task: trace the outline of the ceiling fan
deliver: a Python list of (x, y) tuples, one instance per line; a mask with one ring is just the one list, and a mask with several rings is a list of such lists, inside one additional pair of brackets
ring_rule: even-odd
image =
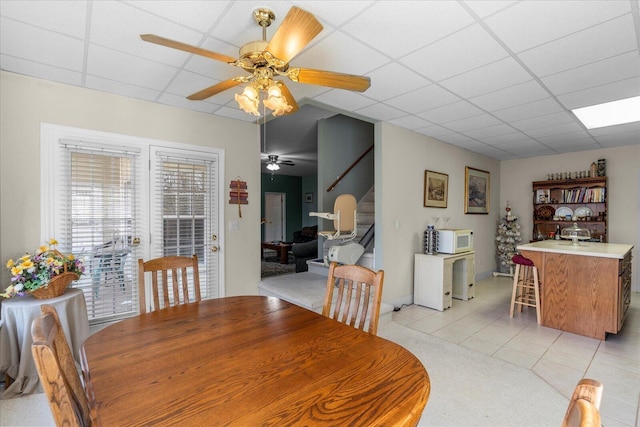
[(188, 96), (189, 100), (203, 100), (240, 84), (248, 83), (243, 93), (234, 95), (243, 111), (259, 116), (258, 105), (261, 91), (268, 95), (262, 103), (273, 112), (274, 116), (293, 113), (299, 109), (298, 104), (283, 81), (273, 77), (285, 77), (295, 82), (363, 92), (370, 87), (370, 81), (368, 77), (290, 66), (289, 62), (299, 53), (322, 31), (323, 27), (313, 14), (294, 6), (290, 10), (270, 41), (266, 41), (266, 29), (275, 19), (275, 13), (265, 8), (256, 9), (253, 14), (255, 21), (262, 29), (262, 40), (248, 42), (240, 48), (238, 59), (225, 55), (151, 34), (141, 34), (142, 40), (218, 60), (240, 68), (250, 75), (235, 77), (218, 83)]
[(290, 160), (279, 160), (279, 156), (278, 155), (274, 155), (270, 154), (272, 155), (268, 155), (268, 160), (266, 166), (267, 169), (271, 171), (275, 171), (280, 169), (280, 165), (292, 166), (296, 166), (294, 162)]

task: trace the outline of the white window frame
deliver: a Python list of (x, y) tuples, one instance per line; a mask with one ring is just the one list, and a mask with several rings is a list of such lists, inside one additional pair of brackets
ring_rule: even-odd
[[(41, 204), (41, 241), (47, 241), (56, 234), (56, 230), (61, 226), (62, 216), (60, 205), (56, 201), (60, 196), (56, 166), (60, 161), (60, 152), (57, 148), (62, 141), (69, 140), (83, 141), (108, 147), (120, 147), (125, 146), (139, 149), (143, 165), (150, 165), (150, 152), (152, 146), (174, 149), (208, 153), (217, 155), (219, 160), (217, 197), (219, 211), (218, 218), (218, 241), (221, 249), (218, 254), (219, 259), (218, 296), (225, 297), (225, 256), (223, 248), (225, 240), (224, 201), (225, 153), (224, 149), (139, 137), (46, 123), (41, 123), (41, 178), (40, 182), (41, 194), (40, 200)], [(143, 235), (144, 243), (141, 248), (140, 254), (144, 259), (149, 259), (150, 217), (150, 202), (148, 196), (144, 201), (140, 211), (143, 216)], [(148, 166), (141, 184), (145, 195), (150, 195), (150, 183), (149, 168)]]

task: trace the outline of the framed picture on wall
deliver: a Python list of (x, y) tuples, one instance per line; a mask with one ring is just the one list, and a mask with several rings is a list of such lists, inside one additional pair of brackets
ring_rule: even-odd
[(424, 181), (424, 207), (431, 207), (446, 208), (447, 206), (448, 192), (448, 174), (425, 170)]
[(488, 214), (490, 205), (490, 172), (484, 171), (466, 166), (465, 169), (465, 189), (464, 210), (465, 214)]
[(313, 193), (305, 193), (305, 202), (308, 203), (312, 203), (313, 201)]

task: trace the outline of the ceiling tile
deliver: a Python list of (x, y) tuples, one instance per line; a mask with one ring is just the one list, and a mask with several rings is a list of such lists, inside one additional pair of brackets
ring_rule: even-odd
[(511, 6), (518, 1), (498, 0), (484, 0), (480, 1), (476, 0), (465, 0), (463, 3), (481, 18), (485, 18), (496, 13), (497, 12)]
[(548, 97), (549, 93), (535, 80), (531, 80), (526, 82), (518, 84), (492, 92), (471, 98), (470, 101), (476, 105), (488, 111), (496, 111), (542, 99)]
[(482, 110), (478, 108), (466, 101), (458, 101), (447, 105), (428, 110), (417, 115), (434, 123), (444, 123), (477, 115), (484, 114)]
[(502, 142), (496, 139), (500, 137), (492, 137), (497, 140), (489, 145), (491, 145), (503, 150), (508, 150), (513, 147), (521, 147), (530, 144), (535, 145), (539, 143), (535, 139), (523, 134), (520, 133), (516, 134), (511, 134), (511, 138), (505, 138)]
[[(634, 21), (630, 13), (617, 18), (523, 52), (518, 55), (528, 68), (540, 76), (544, 76), (594, 62), (627, 52), (637, 50), (637, 44), (635, 37)], [(590, 46), (585, 50), (583, 46)]]
[(523, 131), (548, 127), (569, 123), (575, 123), (575, 118), (568, 113), (563, 111), (556, 113), (549, 114), (511, 122), (512, 126)]
[(78, 38), (83, 38), (85, 34), (85, 25), (87, 5), (86, 1), (79, 1), (75, 0), (67, 1), (48, 1), (2, 0), (0, 6), (0, 14), (5, 17), (27, 24)]
[(487, 114), (483, 114), (465, 118), (441, 124), (444, 126), (459, 132), (463, 132), (476, 129), (485, 128), (491, 125), (496, 125), (502, 123), (497, 119)]
[(208, 113), (212, 112), (216, 107), (206, 102), (195, 101), (191, 101), (181, 96), (164, 93), (158, 98), (158, 102), (168, 105), (176, 107), (181, 108)]
[(130, 1), (128, 0), (124, 2), (133, 7), (141, 9), (170, 21), (183, 23), (192, 29), (202, 33), (206, 33), (224, 17), (224, 12), (232, 2), (219, 0), (214, 1), (188, 0), (183, 0), (179, 1), (173, 0), (158, 0)]
[(443, 136), (450, 135), (456, 132), (438, 125), (431, 125), (433, 126), (428, 126), (424, 128), (419, 128), (415, 130), (416, 132), (433, 138), (438, 139), (442, 138)]
[(308, 84), (297, 83), (289, 80), (285, 78), (281, 79), (287, 86), (291, 92), (294, 98), (298, 99), (307, 98), (312, 99), (316, 97), (329, 91), (340, 92), (344, 92), (346, 93), (350, 91), (339, 89), (333, 89), (323, 86), (314, 85)]
[(313, 98), (314, 100), (336, 108), (348, 111), (354, 111), (370, 105), (374, 104), (374, 101), (358, 93), (352, 92), (335, 90), (337, 91), (329, 91), (317, 96)]
[[(409, 92), (428, 85), (430, 82), (423, 77), (395, 62), (391, 62), (367, 74), (371, 81), (371, 87), (364, 92), (364, 95), (378, 101), (382, 101), (398, 95)], [(384, 84), (389, 81), (394, 81), (394, 85)]]
[(596, 140), (604, 147), (612, 147), (632, 145), (637, 145), (640, 140), (640, 130), (637, 125), (635, 130), (631, 130), (627, 132), (623, 132), (606, 134), (596, 136)]
[(547, 146), (555, 149), (555, 148), (575, 146), (597, 145), (596, 140), (585, 131), (581, 131), (577, 132), (573, 132), (543, 137), (538, 137), (537, 140)]
[(109, 48), (177, 67), (182, 66), (190, 54), (179, 50), (143, 41), (140, 37), (141, 34), (152, 34), (188, 44), (197, 46), (204, 37), (202, 34), (123, 3), (100, 1), (93, 3), (90, 37), (91, 42), (101, 46)]
[(387, 100), (386, 104), (393, 106), (405, 111), (418, 112), (431, 109), (452, 103), (460, 100), (460, 98), (449, 91), (437, 85), (430, 85), (391, 99)]
[(534, 129), (530, 129), (522, 132), (534, 138), (535, 138), (553, 135), (560, 135), (564, 133), (578, 132), (584, 129), (578, 123), (574, 122), (575, 123), (565, 123)]
[(194, 93), (216, 84), (218, 83), (218, 81), (189, 71), (180, 71), (175, 78), (174, 78), (166, 89), (169, 94), (175, 95), (184, 98)]
[(607, 59), (572, 69), (542, 78), (542, 82), (553, 92), (557, 95), (559, 95), (586, 89), (591, 87), (640, 76), (640, 57), (637, 51), (620, 55)]
[[(238, 76), (245, 76), (246, 72), (242, 69), (221, 61), (199, 55), (191, 55), (184, 67), (184, 69), (197, 73), (203, 76), (211, 78), (213, 82), (222, 81)], [(235, 46), (225, 43), (210, 37), (208, 37), (201, 45), (200, 47), (207, 50), (236, 58), (240, 55)], [(179, 66), (178, 62), (176, 65)]]
[[(170, 82), (176, 74), (177, 69), (150, 61), (136, 56), (130, 55), (94, 45), (89, 48), (87, 69), (87, 73), (100, 77), (117, 80), (137, 86), (158, 90), (163, 90)], [(126, 67), (122, 66), (126, 63)]]
[(485, 144), (474, 140), (465, 135), (457, 133), (446, 135), (440, 137), (440, 141), (465, 148), (471, 149), (475, 146), (485, 146)]
[(534, 157), (550, 155), (556, 154), (555, 151), (539, 143), (535, 142), (528, 142), (528, 143), (520, 145), (508, 147), (503, 147), (504, 150), (519, 157)]
[(439, 81), (476, 68), (506, 57), (508, 54), (480, 25), (476, 24), (463, 29), (449, 36), (423, 48), (401, 59), (401, 62), (414, 69), (421, 74), (435, 81)]
[(9, 69), (13, 72), (30, 76), (56, 82), (80, 86), (82, 83), (82, 73), (64, 69), (30, 61), (20, 58), (0, 54), (0, 69)]
[(433, 124), (417, 116), (413, 115), (406, 116), (390, 120), (390, 123), (405, 128), (412, 130), (422, 128), (429, 126)]
[[(342, 27), (342, 31), (383, 52), (391, 58), (399, 58), (409, 53), (473, 23), (473, 19), (457, 2), (449, 1), (379, 1)], [(400, 21), (403, 24), (400, 31), (397, 25)], [(414, 32), (410, 29), (420, 29)]]
[[(640, 95), (640, 52), (638, 48), (638, 0), (468, 1), (356, 1), (316, 0), (299, 3), (316, 16), (325, 27), (292, 62), (297, 66), (373, 77), (372, 88), (362, 93), (286, 81), (302, 110), (292, 118), (305, 121), (303, 107), (313, 105), (371, 122), (385, 119), (393, 124), (498, 159), (524, 157), (598, 147), (640, 143), (637, 129), (616, 126), (588, 132), (567, 109)], [(261, 38), (261, 30), (253, 19), (253, 10), (264, 5), (261, 1), (142, 0), (0, 1), (0, 66), (3, 70), (206, 113), (254, 124), (257, 119), (241, 111), (233, 98), (243, 85), (198, 102), (186, 101), (185, 96), (223, 80), (242, 75), (244, 71), (223, 62), (142, 41), (140, 33), (152, 33), (236, 58), (241, 45)], [(272, 37), (295, 2), (275, 0), (268, 5), (276, 13), (276, 21), (267, 30), (267, 39)], [(505, 146), (515, 145), (519, 154), (504, 151)], [(525, 131), (515, 131), (512, 121)]]
[(475, 147), (474, 152), (481, 154), (488, 157), (494, 158), (498, 160), (508, 160), (518, 158), (514, 155), (506, 152), (500, 149), (495, 147), (486, 146), (484, 147)]
[(116, 94), (129, 97), (134, 96), (135, 98), (150, 101), (155, 101), (158, 97), (160, 93), (158, 90), (153, 90), (133, 85), (124, 84), (124, 83), (90, 75), (86, 76), (86, 87), (99, 91)]
[(406, 115), (406, 113), (384, 104), (375, 104), (356, 110), (357, 113), (377, 120), (388, 121)]
[(338, 32), (334, 32), (323, 39), (312, 48), (304, 51), (292, 61), (294, 66), (352, 74), (363, 75), (381, 66), (390, 60), (379, 53), (354, 39)]
[(473, 97), (509, 87), (532, 79), (532, 77), (513, 59), (509, 57), (490, 64), (445, 80), (439, 83), (454, 93), (462, 97)]
[(321, 0), (306, 0), (299, 6), (317, 16), (323, 16), (323, 20), (333, 27), (338, 27), (342, 25), (346, 22), (362, 14), (363, 10), (376, 2), (372, 1), (363, 1)]
[(630, 12), (630, 3), (626, 0), (590, 0), (588, 1), (522, 1), (493, 15), (485, 20), (491, 29), (516, 53), (567, 35), (580, 30)]
[(84, 44), (81, 40), (65, 35), (35, 27), (5, 18), (0, 16), (0, 52), (5, 55), (21, 58), (38, 63), (44, 64), (69, 70), (82, 71), (83, 67), (83, 53)]
[(573, 92), (558, 96), (558, 100), (568, 109), (573, 109), (627, 98), (640, 95), (640, 75), (629, 79), (626, 79)]
[[(269, 2), (243, 1), (223, 2), (224, 12), (221, 11), (216, 20), (211, 22), (212, 27), (210, 35), (222, 41), (235, 45), (239, 47), (248, 42), (262, 39), (262, 30), (255, 21), (253, 17), (254, 10), (266, 6), (274, 12), (275, 18), (271, 26), (267, 28), (267, 40), (270, 40), (282, 23), (292, 4), (288, 2), (278, 1)], [(217, 3), (217, 2), (205, 1), (206, 4)]]
[(500, 124), (481, 128), (463, 132), (464, 134), (472, 138), (477, 139), (482, 139), (483, 141), (487, 138), (496, 136), (500, 135), (511, 134), (514, 132), (514, 128), (506, 124)]
[(564, 111), (563, 107), (555, 100), (551, 98), (546, 98), (540, 100), (492, 112), (492, 114), (500, 119), (508, 122), (521, 120), (545, 115), (551, 113), (555, 113)]
[(594, 143), (585, 143), (578, 146), (572, 145), (565, 145), (554, 147), (553, 150), (557, 153), (572, 153), (578, 151), (583, 151), (601, 149), (604, 147), (600, 144)]

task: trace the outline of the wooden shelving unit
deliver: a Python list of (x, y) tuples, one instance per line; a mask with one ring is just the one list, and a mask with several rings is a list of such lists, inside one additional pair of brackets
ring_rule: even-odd
[[(558, 225), (561, 229), (572, 226), (575, 221), (580, 228), (586, 228), (590, 230), (592, 241), (608, 242), (607, 229), (608, 214), (607, 209), (607, 177), (593, 177), (561, 180), (536, 181), (532, 183), (533, 195), (533, 230), (532, 241), (541, 240), (536, 236), (539, 231), (545, 239), (549, 238), (550, 233), (555, 233)], [(565, 215), (557, 217), (568, 209), (572, 212), (572, 216), (576, 216), (576, 220), (567, 219)]]

